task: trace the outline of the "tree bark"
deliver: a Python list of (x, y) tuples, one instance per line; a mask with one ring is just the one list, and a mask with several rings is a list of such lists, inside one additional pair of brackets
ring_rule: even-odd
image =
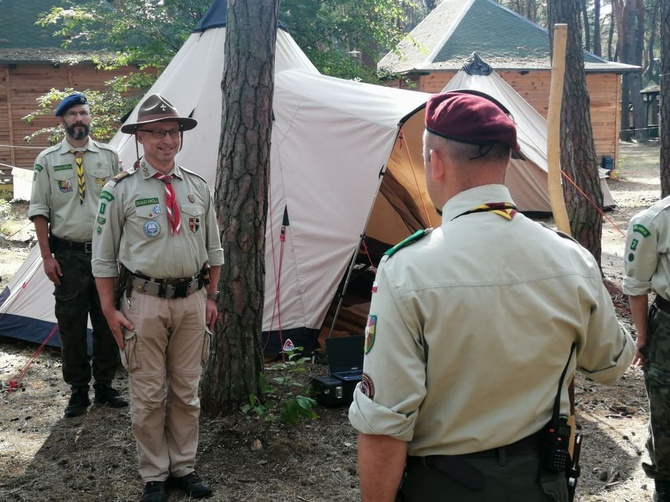
[(660, 160), (661, 193), (662, 197), (670, 196), (670, 2), (661, 0), (661, 69), (660, 86), (661, 120), (660, 135), (661, 139)]
[(264, 370), (260, 342), (264, 297), (264, 265), (265, 235), (268, 194), (274, 66), (278, 2), (274, 0), (228, 0), (224, 71), (223, 75), (222, 138), (219, 149), (215, 198), (226, 262), (221, 271), (219, 286), (222, 296), (219, 305), (220, 316), (212, 339), (212, 353), (203, 377), (202, 408), (210, 416), (237, 410), (241, 404), (247, 402), (250, 394), (259, 395), (259, 375)]
[[(603, 199), (598, 172), (598, 167), (590, 115), (590, 100), (585, 81), (579, 0), (549, 0), (548, 5), (548, 18), (550, 27), (558, 23), (566, 23), (568, 27), (563, 101), (561, 117), (561, 168), (584, 194), (564, 178), (563, 188), (573, 237), (592, 253), (599, 264), (601, 257), (602, 218), (601, 210)], [(550, 44), (553, 48), (553, 30), (550, 29)]]
[(600, 57), (602, 56), (601, 37), (600, 6), (601, 8), (600, 0), (594, 0), (594, 11), (593, 50), (594, 54)]

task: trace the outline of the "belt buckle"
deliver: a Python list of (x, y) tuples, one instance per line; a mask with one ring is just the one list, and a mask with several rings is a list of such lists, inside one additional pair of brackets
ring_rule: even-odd
[(84, 242), (84, 252), (88, 254), (92, 254), (92, 242), (90, 241), (86, 241), (88, 242)]
[(174, 298), (184, 298), (188, 296), (188, 292), (190, 284), (189, 282), (184, 282), (174, 285)]

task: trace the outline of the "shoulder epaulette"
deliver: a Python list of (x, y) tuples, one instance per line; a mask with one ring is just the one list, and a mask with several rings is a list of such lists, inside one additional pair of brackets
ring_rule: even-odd
[(118, 155), (118, 153), (116, 149), (110, 145), (105, 143), (101, 143), (96, 141), (94, 141), (95, 144), (98, 148), (111, 151), (113, 153)]
[(129, 176), (135, 174), (136, 170), (134, 169), (131, 171), (123, 170), (118, 173), (113, 177), (111, 181), (117, 183)]
[(417, 231), (385, 252), (384, 255), (389, 257), (391, 256), (401, 249), (419, 240), (430, 233), (432, 231), (432, 227), (428, 229), (422, 229)]
[(555, 233), (559, 235), (560, 237), (568, 239), (578, 243), (578, 242), (574, 237), (567, 233), (551, 227), (545, 223), (543, 222), (539, 222), (542, 226)]
[(185, 172), (193, 175), (199, 178), (206, 184), (207, 184), (207, 180), (204, 177), (197, 173), (180, 165), (179, 167), (180, 169), (181, 170)]

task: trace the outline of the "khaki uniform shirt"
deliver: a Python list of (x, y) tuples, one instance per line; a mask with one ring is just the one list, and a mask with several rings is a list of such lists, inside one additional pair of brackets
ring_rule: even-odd
[(224, 261), (213, 200), (205, 180), (196, 174), (176, 164), (170, 174), (175, 176), (172, 182), (181, 210), (181, 232), (177, 235), (171, 235), (165, 204), (165, 183), (153, 177), (158, 171), (142, 158), (138, 170), (118, 181), (112, 180), (105, 187), (100, 198), (100, 204), (93, 239), (92, 265), (94, 277), (114, 277), (118, 275), (117, 260), (132, 272), (159, 279), (174, 279), (192, 276), (199, 272), (206, 261), (213, 266), (222, 265)]
[(666, 197), (649, 208), (638, 213), (631, 219), (628, 229), (624, 260), (625, 270), (625, 276), (623, 282), (623, 290), (625, 294), (633, 296), (645, 295), (654, 292), (669, 300), (670, 292), (670, 197)]
[[(119, 161), (117, 152), (110, 146), (89, 139), (84, 148), (74, 148), (66, 140), (41, 152), (35, 160), (32, 190), (28, 217), (32, 219), (37, 216), (43, 216), (49, 220), (52, 234), (63, 239), (79, 242), (91, 241), (94, 221), (98, 208), (99, 196), (103, 187), (119, 170)], [(83, 166), (86, 184), (84, 203), (80, 205), (75, 155), (69, 151), (73, 149), (83, 151)]]
[(562, 414), (569, 415), (568, 383), (576, 366), (596, 382), (611, 383), (623, 374), (636, 352), (632, 338), (617, 321), (612, 301), (603, 285), (598, 265), (589, 252), (573, 241), (517, 213), (509, 220), (491, 211), (458, 216), (481, 204), (512, 201), (508, 191), (503, 185), (487, 185), (460, 193), (444, 205), (442, 226), (382, 260), (374, 284), (366, 337), (363, 381), (357, 386), (349, 412), (350, 423), (361, 433), (388, 436), (407, 442), (410, 456), (465, 454), (507, 445), (540, 430), (549, 420), (559, 385), (560, 376), (568, 361), (572, 342), (577, 343), (561, 393)]

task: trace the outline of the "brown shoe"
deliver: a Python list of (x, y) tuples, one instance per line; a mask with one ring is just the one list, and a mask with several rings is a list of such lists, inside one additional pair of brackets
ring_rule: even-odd
[(182, 477), (170, 477), (168, 480), (171, 486), (175, 486), (183, 491), (192, 498), (202, 498), (210, 496), (212, 494), (212, 490), (209, 484), (203, 481), (195, 471)]

